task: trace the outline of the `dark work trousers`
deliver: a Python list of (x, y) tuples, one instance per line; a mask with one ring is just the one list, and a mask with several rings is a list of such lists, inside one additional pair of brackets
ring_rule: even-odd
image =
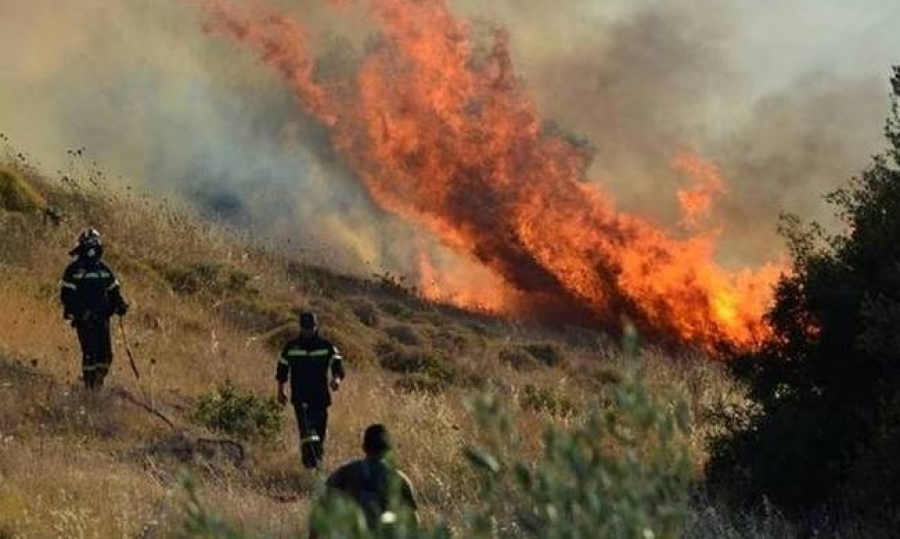
[(98, 389), (103, 385), (103, 381), (108, 373), (112, 359), (112, 349), (109, 318), (101, 316), (87, 316), (77, 322), (75, 326), (82, 352), (82, 375), (85, 386), (90, 389)]
[(317, 468), (323, 459), (324, 451), (324, 444), (326, 439), (328, 415), (327, 407), (320, 405), (311, 405), (304, 403), (293, 403), (297, 422), (300, 441), (301, 460), (305, 468)]

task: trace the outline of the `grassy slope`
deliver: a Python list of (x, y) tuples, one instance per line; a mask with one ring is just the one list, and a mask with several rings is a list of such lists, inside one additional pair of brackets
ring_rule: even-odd
[[(467, 397), (488, 386), (505, 396), (530, 450), (537, 454), (542, 422), (570, 423), (624, 363), (601, 335), (581, 330), (556, 332), (470, 314), (422, 301), (385, 278), (359, 279), (342, 276), (264, 251), (154, 199), (69, 183), (47, 181), (29, 167), (20, 165), (15, 170), (65, 218), (57, 225), (38, 214), (0, 210), (0, 482), (0, 536), (167, 537), (180, 526), (185, 496), (179, 477), (185, 470), (197, 478), (200, 497), (225, 516), (256, 532), (285, 536), (302, 531), (316, 479), (299, 469), (293, 416), (286, 413), (281, 443), (249, 445), (250, 462), (237, 467), (221, 458), (181, 460), (169, 448), (174, 440), (213, 436), (187, 420), (191, 403), (229, 379), (243, 390), (272, 395), (275, 351), (292, 330), (291, 309), (308, 305), (320, 313), (324, 333), (338, 342), (348, 361), (349, 375), (331, 410), (328, 468), (357, 455), (361, 430), (370, 422), (385, 422), (397, 433), (400, 463), (416, 484), (426, 520), (457, 520), (471, 497), (473, 478), (459, 450), (479, 435), (463, 404)], [(84, 395), (78, 388), (79, 356), (75, 334), (62, 320), (57, 298), (57, 283), (78, 228), (91, 225), (103, 232), (109, 263), (117, 272), (133, 308), (126, 319), (128, 338), (143, 376), (139, 384), (130, 371), (118, 330), (115, 335), (116, 357), (107, 389), (99, 396)], [(700, 426), (692, 439), (698, 470), (704, 459), (704, 438), (713, 425), (702, 422), (711, 408), (738, 395), (714, 365), (702, 362), (674, 362), (648, 351), (643, 361), (645, 377), (655, 386), (684, 393)], [(152, 401), (177, 424), (175, 430), (129, 400), (129, 396)]]

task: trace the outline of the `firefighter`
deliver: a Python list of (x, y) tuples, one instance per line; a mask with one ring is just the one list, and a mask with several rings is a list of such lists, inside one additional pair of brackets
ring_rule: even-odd
[(278, 383), (277, 398), (279, 404), (284, 405), (287, 401), (285, 385), (290, 378), (291, 392), (290, 400), (295, 412), (300, 440), (301, 459), (304, 467), (308, 469), (318, 468), (324, 456), (324, 445), (327, 433), (328, 409), (331, 403), (331, 391), (337, 391), (345, 375), (342, 356), (333, 344), (319, 335), (317, 317), (313, 312), (303, 311), (299, 315), (300, 335), (283, 348), (277, 365), (276, 378)]
[(366, 524), (371, 531), (393, 526), (405, 521), (406, 526), (415, 528), (418, 524), (416, 500), (411, 482), (405, 474), (394, 466), (392, 456), (393, 444), (389, 433), (383, 424), (373, 424), (365, 429), (362, 445), (364, 458), (350, 462), (338, 468), (327, 479), (328, 494), (337, 494), (345, 496), (357, 503), (365, 516)]
[(124, 316), (129, 308), (121, 294), (120, 285), (113, 272), (101, 259), (103, 250), (99, 232), (91, 227), (80, 233), (77, 246), (67, 254), (76, 258), (65, 270), (61, 282), (60, 295), (64, 318), (75, 328), (82, 353), (82, 378), (86, 389), (95, 390), (101, 388), (112, 361), (112, 346), (110, 332), (110, 319), (113, 315)]

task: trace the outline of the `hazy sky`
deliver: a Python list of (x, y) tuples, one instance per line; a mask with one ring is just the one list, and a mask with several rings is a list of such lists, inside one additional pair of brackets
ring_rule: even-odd
[[(758, 263), (781, 249), (774, 233), (776, 214), (785, 210), (818, 219), (829, 215), (820, 196), (866, 166), (869, 156), (883, 149), (881, 133), (887, 111), (890, 65), (900, 63), (900, 3), (895, 0), (636, 0), (451, 0), (452, 8), (477, 26), (486, 22), (508, 28), (518, 70), (543, 113), (566, 130), (590, 138), (598, 149), (591, 176), (607, 188), (624, 209), (650, 215), (667, 224), (674, 218), (674, 190), (680, 185), (669, 164), (675, 152), (688, 146), (719, 166), (732, 187), (720, 210), (730, 248), (723, 255), (734, 263)], [(392, 241), (409, 227), (377, 210), (331, 149), (321, 128), (298, 111), (289, 89), (246, 51), (204, 31), (194, 3), (186, 0), (0, 0), (0, 130), (51, 170), (66, 164), (65, 150), (82, 146), (112, 174), (183, 194), (191, 200), (235, 212), (230, 216), (273, 235), (304, 237), (331, 245), (336, 262), (348, 267), (363, 262), (386, 268), (403, 268), (411, 248)], [(322, 36), (341, 29), (321, 13), (321, 0), (276, 0), (276, 4), (300, 16)]]

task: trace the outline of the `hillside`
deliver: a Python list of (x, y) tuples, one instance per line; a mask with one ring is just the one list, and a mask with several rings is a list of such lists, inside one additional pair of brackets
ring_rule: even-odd
[[(497, 395), (522, 441), (516, 456), (527, 462), (541, 459), (543, 427), (575, 428), (608, 397), (607, 391), (634, 373), (665, 402), (684, 401), (695, 427), (680, 443), (688, 450), (693, 478), (699, 480), (709, 434), (722, 427), (714, 419), (716, 409), (741, 405), (740, 393), (714, 363), (698, 357), (668, 357), (649, 346), (631, 357), (605, 336), (583, 328), (548, 329), (424, 301), (390, 275), (348, 276), (264, 249), (258, 241), (203, 220), (174, 203), (108, 184), (102, 173), (87, 166), (53, 179), (7, 148), (0, 200), (0, 441), (0, 537), (168, 537), (183, 529), (189, 493), (183, 479), (191, 476), (198, 499), (233, 524), (258, 536), (302, 536), (318, 478), (300, 469), (294, 415), (285, 409), (276, 436), (242, 436), (210, 429), (196, 418), (197, 404), (227, 390), (265, 400), (273, 396), (276, 350), (296, 330), (295, 309), (312, 307), (319, 315), (324, 334), (335, 341), (347, 358), (348, 378), (331, 408), (327, 469), (358, 455), (359, 435), (368, 423), (384, 422), (396, 433), (399, 461), (417, 486), (424, 523), (447, 522), (452, 529), (463, 529), (467, 508), (478, 505), (478, 477), (462, 450), (491, 438), (466, 405), (481, 394)], [(79, 229), (93, 225), (103, 234), (107, 262), (116, 270), (132, 308), (114, 334), (116, 355), (107, 386), (98, 396), (83, 393), (78, 380), (80, 361), (76, 336), (62, 319), (56, 287)], [(130, 369), (123, 335), (127, 340), (141, 376), (138, 380)]]

